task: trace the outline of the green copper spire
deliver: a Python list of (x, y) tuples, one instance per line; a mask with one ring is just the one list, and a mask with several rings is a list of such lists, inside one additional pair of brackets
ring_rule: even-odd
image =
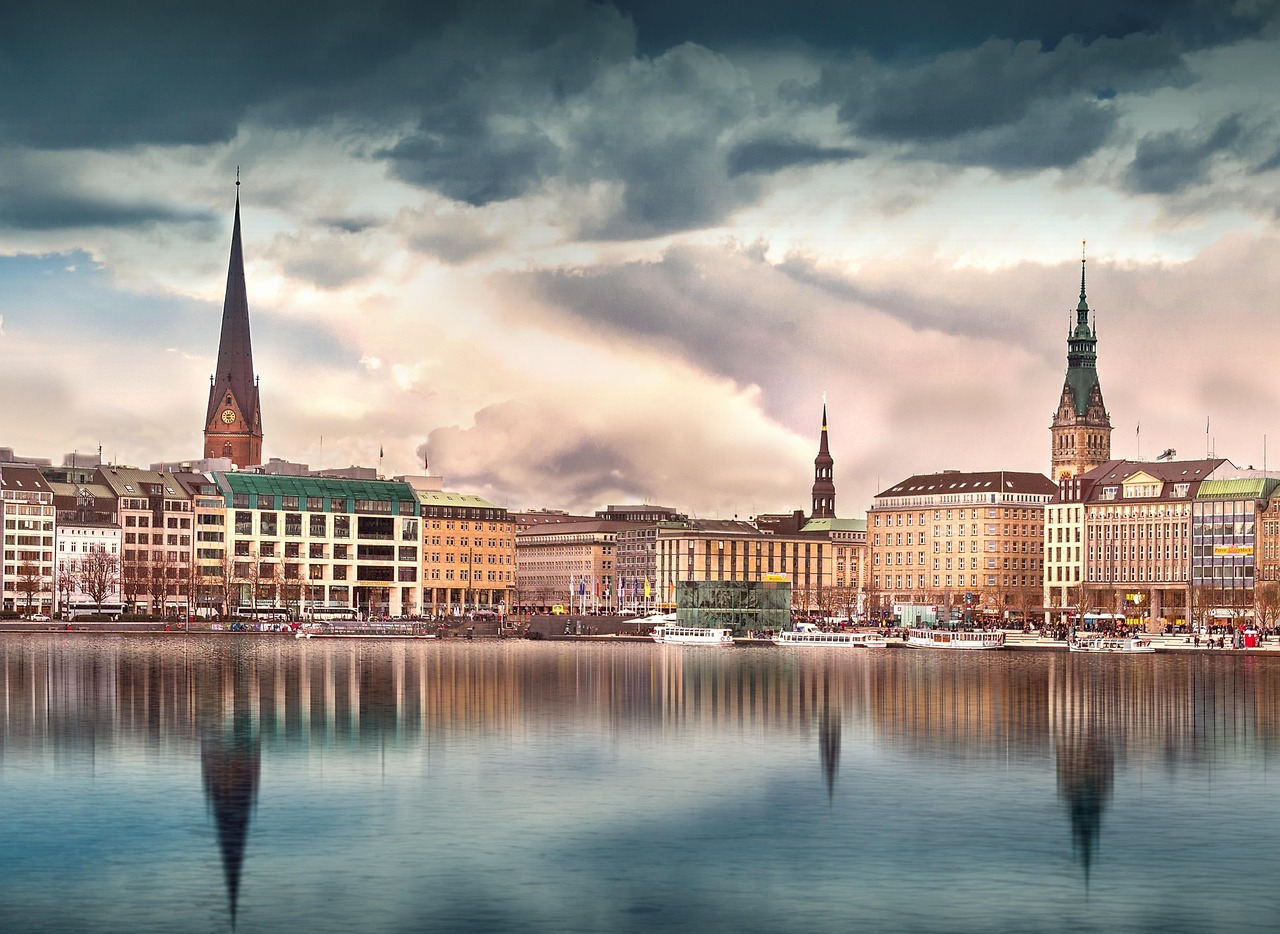
[(1096, 330), (1089, 325), (1089, 309), (1086, 298), (1084, 244), (1082, 240), (1082, 254), (1081, 287), (1075, 328), (1068, 336), (1068, 368), (1066, 382), (1071, 391), (1073, 404), (1077, 415), (1083, 416), (1087, 410), (1091, 393), (1098, 380), (1096, 369)]

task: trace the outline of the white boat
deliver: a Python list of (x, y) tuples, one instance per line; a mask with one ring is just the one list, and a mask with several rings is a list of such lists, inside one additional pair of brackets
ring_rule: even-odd
[(1156, 651), (1150, 639), (1134, 638), (1106, 637), (1085, 637), (1072, 639), (1069, 643), (1069, 651), (1074, 652), (1108, 653), (1123, 654), (1150, 654)]
[(824, 632), (817, 629), (802, 628), (792, 631), (781, 631), (773, 636), (772, 643), (782, 646), (851, 647), (878, 648), (886, 648), (888, 644), (887, 640), (877, 633), (861, 633), (848, 631)]
[(325, 622), (303, 624), (295, 632), (295, 639), (407, 639), (436, 639), (436, 633), (427, 631), (422, 625), (402, 624), (368, 624), (364, 625), (350, 624), (341, 626)]
[(725, 646), (734, 645), (734, 640), (728, 628), (705, 628), (674, 625), (657, 625), (651, 635), (655, 642), (667, 644)]
[(907, 646), (956, 650), (982, 650), (1003, 648), (1005, 641), (1005, 634), (1001, 631), (936, 629), (930, 628), (911, 628), (908, 634)]

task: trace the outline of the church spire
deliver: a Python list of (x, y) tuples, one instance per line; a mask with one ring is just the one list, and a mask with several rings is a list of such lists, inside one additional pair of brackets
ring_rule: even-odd
[(259, 392), (254, 372), (242, 243), (238, 169), (237, 189), (232, 237), (216, 369), (212, 379), (205, 424), (205, 457), (228, 457), (239, 466), (248, 466), (260, 463), (262, 435)]
[(835, 488), (832, 476), (833, 460), (829, 452), (826, 399), (824, 394), (821, 428), (818, 453), (815, 459), (814, 483), (812, 489), (812, 518), (835, 518)]

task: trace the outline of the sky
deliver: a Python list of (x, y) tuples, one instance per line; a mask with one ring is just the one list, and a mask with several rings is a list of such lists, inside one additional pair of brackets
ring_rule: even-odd
[(507, 508), (592, 512), (609, 504), (658, 503), (711, 519), (809, 508), (823, 400), (827, 403), (839, 516), (861, 518), (876, 493), (911, 475), (950, 469), (1049, 472), (1049, 426), (1061, 394), (1084, 248), (1114, 458), (1225, 456), (1241, 467), (1280, 461), (1280, 398), (1271, 346), (1280, 332), (1280, 0), (1162, 0), (795, 2), (512, 0), (309, 4), (106, 2), (0, 6), (0, 404), (0, 446), (56, 461), (73, 450), (137, 465), (198, 457), (219, 331), (238, 172), (254, 359), (261, 384), (266, 455), (322, 467), (378, 464), (385, 475), (429, 472)]

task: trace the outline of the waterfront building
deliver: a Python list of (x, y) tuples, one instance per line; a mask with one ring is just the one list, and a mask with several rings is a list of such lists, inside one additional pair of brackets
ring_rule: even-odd
[(212, 473), (201, 470), (182, 470), (174, 472), (174, 476), (192, 498), (194, 527), (191, 613), (200, 618), (214, 618), (227, 616), (232, 577), (232, 558), (227, 546), (227, 508)]
[(36, 466), (0, 463), (0, 513), (3, 517), (3, 560), (0, 564), (0, 610), (28, 615), (38, 613), (51, 615), (55, 589), (55, 508), (52, 490)]
[(1091, 326), (1085, 288), (1085, 261), (1082, 256), (1081, 285), (1075, 325), (1068, 335), (1068, 367), (1058, 407), (1051, 424), (1051, 477), (1056, 481), (1062, 481), (1088, 471), (1110, 459), (1111, 422), (1104, 404), (1096, 367), (1096, 324)]
[(614, 561), (616, 585), (613, 604), (624, 613), (639, 613), (644, 607), (644, 582), (648, 580), (651, 591), (656, 580), (658, 532), (660, 528), (678, 527), (689, 520), (688, 516), (672, 507), (645, 505), (610, 505), (605, 509), (596, 512), (596, 518), (614, 520), (623, 523), (616, 535)]
[(1007, 471), (965, 472), (950, 470), (907, 478), (876, 495), (867, 520), (871, 564), (869, 598), (872, 614), (886, 619), (897, 605), (929, 605), (948, 618), (958, 611), (973, 617), (1024, 619), (1042, 606), (1045, 508), (1056, 492), (1053, 483), (1041, 474)]
[(422, 521), (422, 610), (429, 615), (457, 615), (492, 612), (503, 614), (515, 603), (517, 555), (515, 524), (506, 510), (478, 496), (422, 487), (414, 481), (437, 478), (404, 478), (415, 489)]
[(617, 520), (603, 519), (579, 519), (575, 521), (549, 521), (518, 525), (515, 532), (516, 558), (516, 604), (526, 611), (545, 612), (558, 604), (571, 611), (585, 613), (608, 612), (618, 606), (616, 557), (615, 550), (618, 536), (637, 525)]
[(117, 498), (109, 486), (99, 481), (95, 467), (64, 468), (44, 469), (45, 479), (53, 493), (55, 509), (55, 537), (56, 553), (54, 609), (60, 614), (75, 604), (99, 606), (122, 603), (120, 580), (122, 533), (118, 515)]
[(407, 483), (392, 481), (365, 481), (228, 472), (213, 475), (227, 513), (226, 547), (230, 554), (229, 576), (222, 577), (232, 612), (247, 607), (259, 612), (264, 606), (287, 613), (306, 612), (314, 607), (353, 608), (364, 617), (418, 615), (421, 571), (419, 501), (416, 493)]
[[(790, 585), (792, 608), (798, 611), (833, 617), (847, 617), (857, 612), (857, 591), (848, 581), (850, 543), (834, 546), (830, 526), (787, 534), (762, 531), (750, 523), (737, 520), (691, 520), (687, 523), (666, 525), (658, 529), (656, 585), (652, 597), (659, 606), (674, 606), (679, 583), (714, 581), (745, 583), (784, 581)], [(845, 584), (837, 585), (836, 554), (845, 549)]]
[(123, 538), (121, 549), (120, 587), (124, 600), (139, 612), (179, 616), (188, 613), (193, 572), (192, 557), (192, 527), (193, 505), (191, 496), (172, 473), (108, 464), (96, 469), (97, 481), (109, 488), (116, 502)]
[(211, 377), (204, 428), (204, 458), (226, 458), (240, 467), (261, 464), (263, 435), (259, 387), (253, 365), (248, 304), (243, 259), (238, 181), (230, 255), (216, 368)]
[[(1237, 468), (1225, 459), (1213, 458), (1203, 460), (1140, 462), (1112, 460), (1062, 484), (1052, 505), (1054, 541), (1045, 540), (1046, 566), (1052, 565), (1051, 580), (1046, 581), (1045, 604), (1050, 618), (1066, 621), (1093, 613), (1146, 621), (1161, 629), (1165, 622), (1185, 621), (1189, 605), (1193, 505), (1203, 482), (1239, 474)], [(1082, 508), (1080, 581), (1068, 580), (1066, 541), (1061, 562), (1057, 557), (1057, 529), (1074, 539), (1069, 517), (1075, 515), (1075, 505)], [(1057, 521), (1058, 509), (1063, 509), (1061, 522)], [(1065, 580), (1057, 581), (1059, 567)]]
[(1249, 477), (1236, 479), (1207, 480), (1201, 483), (1192, 506), (1191, 535), (1191, 611), (1194, 621), (1202, 624), (1211, 622), (1239, 624), (1255, 622), (1255, 614), (1268, 617), (1268, 623), (1274, 623), (1280, 606), (1273, 605), (1274, 592), (1268, 597), (1257, 590), (1258, 527), (1265, 523), (1271, 498), (1280, 486), (1280, 480), (1266, 477)]

